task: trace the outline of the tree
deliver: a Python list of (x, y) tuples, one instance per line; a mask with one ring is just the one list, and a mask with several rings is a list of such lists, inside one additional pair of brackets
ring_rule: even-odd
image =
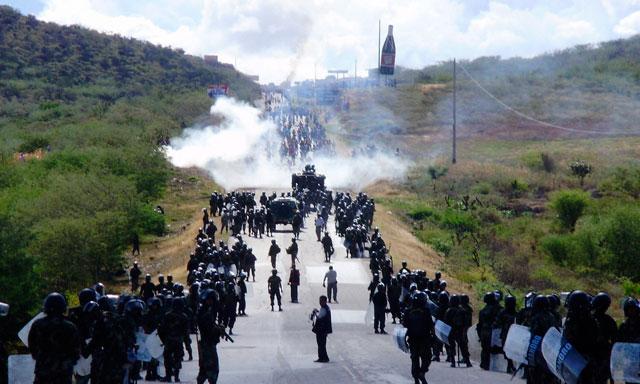
[(552, 197), (551, 206), (555, 211), (558, 219), (563, 228), (564, 229), (573, 232), (578, 219), (583, 215), (585, 209), (588, 205), (588, 197), (585, 192), (577, 190), (566, 190), (555, 193)]
[(427, 172), (433, 182), (433, 190), (435, 193), (436, 189), (436, 181), (438, 178), (446, 175), (448, 171), (448, 168), (444, 167), (433, 166), (429, 166)]
[(580, 181), (580, 185), (583, 186), (585, 177), (592, 173), (592, 166), (586, 162), (581, 160), (577, 160), (570, 164), (570, 168), (573, 175), (579, 177)]
[(640, 269), (636, 267), (639, 259), (640, 261), (640, 209), (637, 208), (633, 209), (621, 209), (614, 211), (604, 235), (604, 243), (611, 256), (611, 263), (617, 273), (628, 277), (636, 281), (640, 281)]

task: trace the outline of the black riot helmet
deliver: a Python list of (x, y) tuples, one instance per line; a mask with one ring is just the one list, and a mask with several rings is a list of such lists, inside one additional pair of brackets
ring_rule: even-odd
[(102, 296), (98, 301), (99, 306), (101, 311), (106, 312), (114, 312), (114, 309), (113, 304), (110, 299), (106, 296)]
[(516, 302), (517, 302), (515, 297), (511, 295), (507, 295), (504, 300), (505, 305), (505, 309), (512, 311), (515, 311), (516, 307)]
[(425, 308), (428, 300), (428, 298), (425, 292), (419, 290), (414, 292), (413, 297), (413, 303), (415, 308)]
[(611, 305), (611, 297), (605, 292), (599, 292), (593, 299), (591, 305), (593, 309), (596, 313), (605, 313)]
[(489, 305), (493, 305), (497, 303), (497, 299), (495, 293), (493, 292), (489, 292), (485, 293), (483, 300), (485, 304)]
[(525, 308), (532, 308), (533, 306), (533, 302), (535, 298), (537, 295), (537, 293), (533, 292), (528, 292), (525, 297)]
[(640, 307), (637, 299), (631, 297), (627, 297), (629, 298), (626, 298), (623, 304), (623, 309), (625, 317), (630, 318), (637, 317), (640, 313)]
[(547, 310), (549, 307), (549, 301), (546, 296), (542, 295), (539, 295), (534, 298), (532, 307), (534, 312), (539, 312)]
[(438, 303), (440, 306), (447, 305), (448, 305), (450, 300), (449, 295), (445, 292), (441, 292), (438, 297)]
[(150, 297), (147, 303), (149, 308), (152, 309), (161, 309), (163, 306), (163, 304), (161, 300), (157, 297)]
[(178, 312), (180, 312), (184, 310), (184, 302), (183, 298), (179, 297), (175, 297), (172, 301), (172, 310)]
[(67, 308), (67, 303), (65, 297), (61, 294), (56, 292), (52, 292), (45, 298), (43, 306), (44, 313), (50, 316), (61, 316), (66, 312)]
[(151, 276), (150, 274), (146, 274), (145, 277), (145, 281), (147, 282), (151, 282)]
[(469, 296), (466, 294), (461, 294), (460, 297), (460, 303), (463, 305), (468, 305), (470, 301)]
[(591, 300), (590, 296), (586, 293), (580, 290), (576, 290), (571, 292), (567, 298), (567, 307), (569, 311), (575, 312), (579, 312), (588, 311), (591, 305)]
[(449, 299), (449, 303), (450, 307), (454, 307), (458, 306), (460, 302), (460, 298), (459, 296), (454, 294)]
[(97, 295), (95, 290), (89, 288), (85, 288), (80, 291), (78, 295), (79, 303), (82, 308), (85, 304), (91, 301), (97, 302)]

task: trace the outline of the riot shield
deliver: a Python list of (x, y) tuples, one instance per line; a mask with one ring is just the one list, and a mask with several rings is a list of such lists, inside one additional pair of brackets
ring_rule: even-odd
[(640, 383), (640, 343), (615, 343), (612, 350), (610, 362), (610, 368), (613, 379), (617, 382), (636, 383)]
[(531, 333), (529, 328), (518, 324), (512, 324), (509, 329), (503, 349), (507, 357), (512, 360), (517, 364), (527, 364), (527, 357), (529, 346), (531, 339)]
[(577, 384), (580, 375), (585, 367), (587, 362), (569, 342), (563, 338), (558, 330), (552, 327), (548, 330), (543, 339), (542, 344), (542, 353), (547, 364), (552, 373), (559, 379), (568, 384)]
[(154, 330), (151, 334), (148, 334), (145, 343), (146, 348), (149, 352), (152, 358), (159, 360), (162, 356), (164, 351), (164, 347), (158, 335), (157, 336), (157, 331)]
[(443, 343), (447, 345), (449, 345), (449, 337), (451, 330), (451, 326), (448, 325), (440, 320), (437, 320), (435, 324), (435, 334), (438, 339), (439, 340)]
[(42, 318), (46, 317), (46, 315), (42, 312), (40, 312), (33, 318), (18, 332), (18, 336), (21, 341), (22, 341), (24, 345), (28, 347), (28, 336), (30, 332), (32, 326), (35, 321)]
[(394, 329), (393, 337), (396, 344), (396, 345), (402, 352), (407, 353), (409, 352), (409, 348), (406, 342), (406, 337), (407, 329), (401, 326), (399, 326)]
[[(91, 373), (91, 369), (92, 355), (90, 355), (86, 358), (81, 354), (79, 358), (74, 367), (74, 373), (80, 376), (86, 376), (90, 374)], [(87, 345), (91, 340), (91, 338), (90, 338), (86, 340)]]
[(374, 318), (374, 306), (372, 302), (370, 302), (366, 312), (365, 314), (364, 321), (366, 326), (371, 326), (373, 322)]
[(152, 357), (150, 352), (147, 346), (146, 341), (149, 335), (146, 334), (142, 331), (137, 331), (136, 334), (136, 343), (138, 346), (136, 353), (136, 359), (139, 361), (147, 362), (151, 361)]

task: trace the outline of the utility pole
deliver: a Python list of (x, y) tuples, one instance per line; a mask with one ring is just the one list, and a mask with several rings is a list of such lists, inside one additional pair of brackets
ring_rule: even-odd
[(452, 137), (453, 141), (452, 146), (452, 164), (455, 164), (457, 159), (456, 158), (456, 61), (454, 57), (453, 62), (453, 128)]
[(379, 18), (379, 25), (378, 44), (378, 53), (377, 58), (378, 76), (377, 74), (378, 82), (378, 86), (380, 86), (380, 66), (381, 56), (380, 58), (381, 50), (381, 21)]
[(354, 70), (354, 88), (358, 87), (357, 86), (357, 58), (355, 59)]

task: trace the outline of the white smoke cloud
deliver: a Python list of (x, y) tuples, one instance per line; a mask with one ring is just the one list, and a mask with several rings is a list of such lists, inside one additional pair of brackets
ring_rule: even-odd
[[(290, 188), (291, 173), (300, 171), (304, 164), (298, 164), (293, 168), (282, 162), (277, 154), (269, 158), (267, 152), (267, 143), (278, 143), (277, 128), (270, 120), (261, 119), (259, 110), (245, 103), (228, 98), (219, 98), (211, 108), (211, 114), (223, 117), (223, 121), (218, 126), (192, 127), (185, 130), (180, 137), (172, 139), (172, 145), (166, 148), (167, 156), (174, 165), (180, 167), (198, 167), (207, 170), (215, 181), (227, 190), (242, 188)], [(404, 178), (409, 162), (395, 156), (379, 152), (372, 156), (317, 156), (312, 159), (317, 171), (326, 175), (326, 183), (329, 188), (359, 190), (379, 180), (399, 180)]]

